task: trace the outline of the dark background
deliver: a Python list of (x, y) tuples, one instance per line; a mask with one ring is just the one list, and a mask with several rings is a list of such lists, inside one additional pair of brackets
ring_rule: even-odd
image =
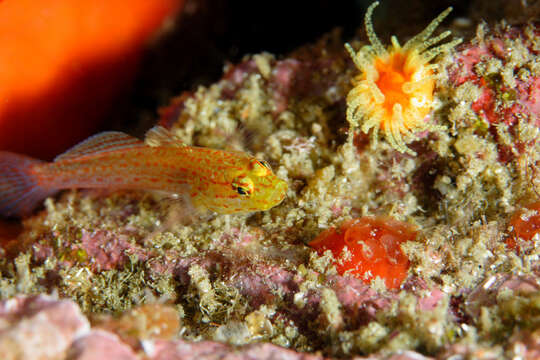
[[(141, 134), (155, 123), (157, 116), (157, 108), (166, 105), (171, 97), (196, 88), (200, 85), (208, 85), (218, 80), (222, 75), (224, 64), (239, 62), (245, 55), (267, 51), (279, 57), (306, 43), (314, 42), (324, 34), (336, 28), (341, 28), (344, 42), (354, 37), (365, 38), (363, 27), (365, 10), (371, 4), (372, 0), (275, 0), (271, 1), (241, 0), (186, 0), (184, 10), (176, 21), (168, 25), (149, 47), (143, 61), (139, 75), (131, 90), (118, 105), (105, 128), (118, 128)], [(455, 0), (383, 0), (374, 12), (374, 25), (377, 33), (384, 42), (389, 42), (389, 35), (396, 34), (401, 41), (419, 32), (434, 18), (449, 6), (455, 8), (443, 25), (449, 26), (455, 18), (469, 19), (470, 29), (464, 31), (474, 32), (475, 25), (482, 20), (493, 22), (503, 18), (517, 22), (527, 18), (536, 18), (538, 6), (524, 9), (522, 0), (479, 0), (475, 1)]]

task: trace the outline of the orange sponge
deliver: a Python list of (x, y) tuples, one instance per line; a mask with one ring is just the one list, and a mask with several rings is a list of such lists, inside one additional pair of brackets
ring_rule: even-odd
[(417, 233), (416, 229), (410, 224), (398, 221), (389, 217), (364, 217), (359, 219), (350, 220), (342, 224), (339, 229), (331, 228), (325, 231), (307, 245), (313, 248), (321, 255), (329, 249), (334, 257), (337, 271), (341, 274), (346, 273), (361, 279), (367, 283), (376, 277), (380, 277), (384, 281), (387, 288), (396, 290), (407, 276), (410, 261), (402, 251), (400, 246), (403, 242), (415, 240)]

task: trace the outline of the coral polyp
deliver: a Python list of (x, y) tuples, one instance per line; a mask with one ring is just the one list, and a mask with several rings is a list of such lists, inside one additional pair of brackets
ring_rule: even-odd
[(371, 45), (365, 46), (357, 52), (348, 44), (344, 44), (361, 74), (354, 79), (354, 87), (347, 95), (347, 120), (351, 127), (351, 140), (354, 129), (361, 123), (361, 130), (366, 134), (372, 129), (373, 143), (377, 142), (379, 129), (383, 131), (388, 142), (395, 150), (415, 155), (405, 144), (416, 139), (415, 132), (426, 130), (433, 130), (438, 127), (425, 121), (432, 108), (437, 66), (430, 63), (436, 56), (451, 49), (462, 41), (458, 39), (432, 47), (450, 35), (451, 31), (446, 31), (435, 37), (430, 36), (453, 8), (448, 8), (433, 20), (424, 30), (401, 46), (395, 36), (391, 36), (391, 45), (386, 49), (375, 33), (371, 19), (373, 10), (380, 2), (374, 2), (367, 10), (365, 17), (366, 32)]

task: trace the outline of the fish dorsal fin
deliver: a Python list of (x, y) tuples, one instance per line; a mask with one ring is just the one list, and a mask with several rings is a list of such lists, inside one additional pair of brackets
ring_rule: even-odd
[(123, 149), (127, 149), (143, 147), (145, 146), (144, 142), (134, 137), (121, 132), (109, 131), (97, 134), (87, 139), (76, 145), (64, 153), (56, 157), (54, 161), (73, 159), (88, 155), (92, 155), (114, 151)]
[(161, 126), (155, 126), (149, 130), (146, 134), (145, 141), (147, 145), (154, 146), (166, 146), (181, 147), (185, 146), (180, 138), (167, 129)]

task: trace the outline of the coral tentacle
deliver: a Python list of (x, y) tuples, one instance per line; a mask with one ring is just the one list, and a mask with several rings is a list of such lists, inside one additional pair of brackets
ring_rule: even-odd
[(366, 33), (372, 46), (364, 46), (356, 53), (349, 44), (344, 44), (360, 73), (354, 80), (354, 85), (347, 97), (348, 108), (346, 115), (351, 128), (349, 142), (353, 137), (355, 128), (359, 127), (366, 133), (373, 129), (373, 145), (376, 145), (379, 128), (382, 129), (387, 142), (398, 151), (416, 155), (406, 144), (416, 139), (415, 133), (419, 131), (441, 129), (441, 127), (427, 123), (425, 119), (432, 109), (434, 92), (438, 66), (429, 62), (438, 55), (451, 49), (461, 42), (461, 38), (433, 47), (431, 47), (451, 35), (450, 30), (433, 37), (429, 37), (449, 13), (451, 8), (446, 9), (421, 32), (412, 38), (402, 47), (395, 36), (391, 36), (391, 44), (386, 50), (374, 31), (371, 18), (374, 8), (380, 3), (374, 2), (366, 11), (365, 21)]

